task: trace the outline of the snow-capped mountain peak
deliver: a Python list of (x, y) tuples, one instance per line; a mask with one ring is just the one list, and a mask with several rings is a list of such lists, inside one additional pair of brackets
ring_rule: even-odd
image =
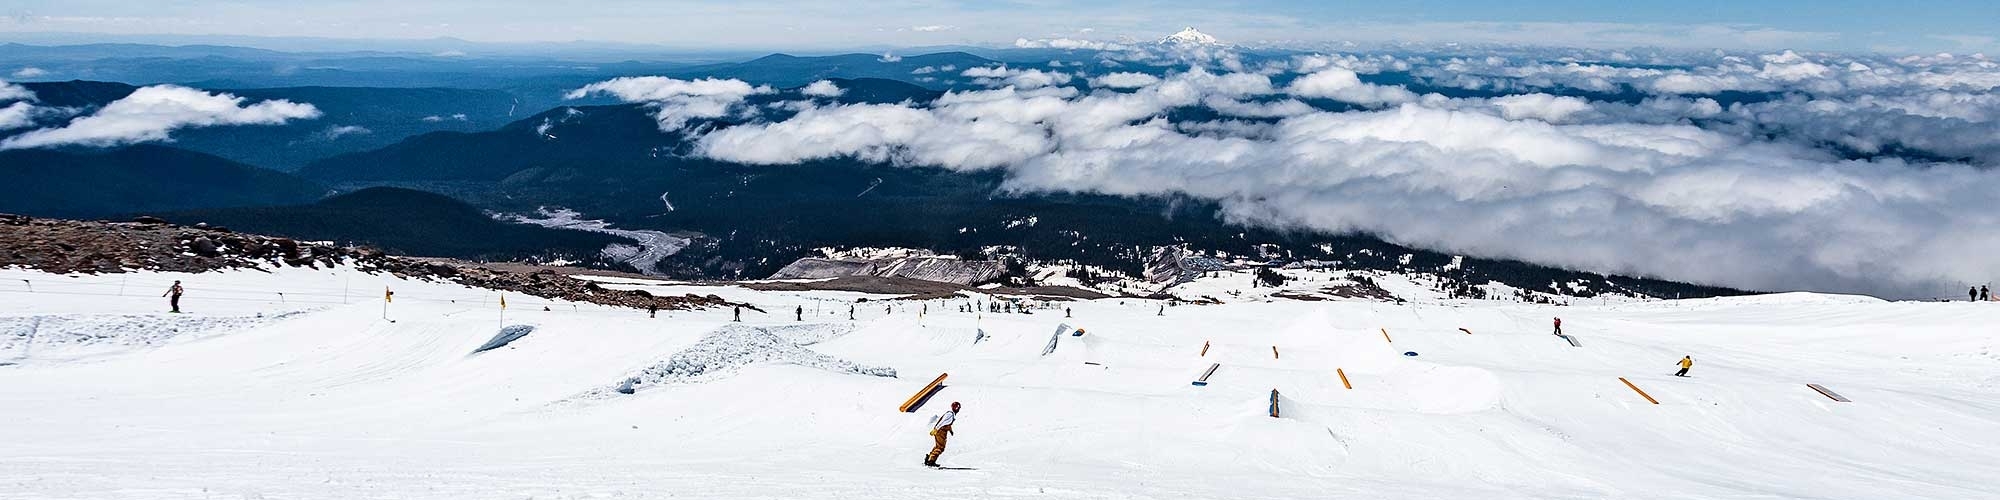
[(1225, 45), (1214, 37), (1210, 35), (1203, 33), (1192, 27), (1188, 27), (1180, 31), (1164, 38), (1160, 42), (1161, 44), (1172, 45)]

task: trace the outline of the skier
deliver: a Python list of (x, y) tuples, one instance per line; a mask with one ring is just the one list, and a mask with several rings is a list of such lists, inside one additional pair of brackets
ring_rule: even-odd
[(733, 307), (733, 322), (741, 322), (741, 313), (742, 307), (739, 305)]
[(1969, 288), (1968, 293), (1969, 301), (1978, 301), (1978, 288)]
[(182, 313), (179, 307), (179, 303), (184, 291), (180, 280), (176, 280), (167, 292), (162, 295), (164, 297), (170, 297), (170, 301), (171, 313)]
[(1072, 317), (1072, 312), (1070, 308), (1066, 307), (1065, 310), (1065, 318), (1069, 318)]
[(1991, 299), (1989, 289), (1987, 285), (1981, 285), (1979, 289), (1979, 301), (1990, 301)]
[(1553, 321), (1554, 327), (1554, 335), (1559, 337), (1564, 335), (1562, 331), (1562, 321), (1559, 317), (1555, 317)]
[(855, 306), (852, 304), (850, 304), (849, 317), (850, 321), (855, 320)]
[(803, 315), (803, 309), (802, 305), (796, 307), (795, 314), (795, 321), (802, 321)]
[(656, 314), (658, 309), (657, 303), (648, 303), (647, 309), (649, 314), (649, 318), (656, 318)]
[(924, 465), (938, 468), (937, 460), (945, 450), (948, 436), (954, 432), (952, 426), (955, 422), (955, 417), (959, 413), (961, 406), (959, 402), (953, 402), (950, 406), (951, 410), (934, 418), (930, 435), (934, 437), (935, 446), (925, 458)]
[(1686, 356), (1677, 363), (1680, 367), (1679, 371), (1675, 373), (1675, 376), (1686, 377), (1689, 370), (1693, 363), (1691, 356)]

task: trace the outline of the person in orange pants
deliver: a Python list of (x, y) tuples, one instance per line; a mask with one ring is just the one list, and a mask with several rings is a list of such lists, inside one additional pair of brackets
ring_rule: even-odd
[(937, 460), (946, 448), (948, 436), (953, 433), (953, 424), (961, 406), (959, 402), (953, 402), (950, 406), (950, 411), (938, 416), (932, 424), (930, 435), (934, 437), (935, 446), (925, 458), (924, 465), (938, 468)]

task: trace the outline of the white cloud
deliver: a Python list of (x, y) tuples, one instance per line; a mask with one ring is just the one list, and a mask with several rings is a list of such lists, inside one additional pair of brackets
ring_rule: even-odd
[(323, 130), (320, 135), (327, 140), (336, 140), (342, 137), (352, 135), (362, 135), (373, 134), (372, 130), (361, 126), (353, 125), (335, 125)]
[(596, 94), (608, 94), (626, 102), (644, 103), (654, 108), (660, 130), (670, 132), (683, 129), (690, 120), (726, 117), (749, 96), (774, 92), (769, 87), (761, 86), (754, 87), (740, 80), (707, 78), (695, 80), (684, 80), (654, 76), (639, 77), (623, 77), (591, 84), (569, 92), (565, 98), (577, 99)]
[(0, 108), (0, 131), (9, 130), (31, 126), (34, 122), (34, 116), (35, 106), (27, 102), (16, 102), (10, 105)]
[(1490, 103), (1501, 109), (1501, 117), (1513, 120), (1526, 119), (1534, 119), (1554, 123), (1566, 122), (1577, 115), (1595, 110), (1590, 102), (1580, 98), (1537, 93), (1505, 96), (1491, 99)]
[(1326, 98), (1359, 105), (1378, 105), (1410, 102), (1417, 99), (1416, 94), (1401, 86), (1387, 86), (1371, 84), (1360, 81), (1356, 72), (1345, 68), (1331, 67), (1303, 76), (1293, 81), (1287, 88), (1287, 92), (1297, 96)]
[(956, 26), (948, 25), (923, 25), (919, 26), (915, 26), (908, 28), (912, 31), (919, 32), (935, 32), (952, 31), (960, 29)]
[[(1359, 83), (1350, 69), (1282, 89), (1301, 95), (1397, 105), (1378, 110), (1335, 112), (1299, 108), (1287, 99), (1258, 98), (1278, 91), (1263, 74), (1215, 74), (1194, 69), (1127, 92), (1078, 93), (1072, 88), (1002, 89), (948, 94), (929, 105), (860, 105), (810, 108), (785, 121), (723, 128), (698, 139), (701, 155), (763, 165), (845, 157), (896, 164), (1006, 171), (1006, 190), (1025, 192), (1088, 192), (1121, 195), (1182, 194), (1217, 201), (1231, 220), (1262, 225), (1373, 233), (1398, 243), (1472, 255), (1518, 259), (1579, 269), (1763, 289), (1806, 288), (1913, 296), (1970, 277), (2000, 275), (2000, 264), (1968, 249), (2000, 247), (2000, 221), (1973, 207), (2000, 206), (2000, 172), (1963, 165), (1841, 160), (1806, 144), (1765, 140), (1763, 135), (1705, 129), (1669, 117), (1674, 114), (1708, 114), (1719, 119), (1735, 113), (1708, 99), (1657, 99), (1638, 104), (1596, 103), (1548, 94), (1479, 99), (1418, 98), (1404, 89)], [(1248, 115), (1284, 117), (1269, 123), (1223, 122), (1172, 124), (1162, 117), (1174, 108), (1198, 105)]]
[(37, 129), (0, 141), (0, 150), (70, 145), (111, 146), (142, 142), (170, 140), (170, 131), (183, 128), (228, 125), (274, 125), (297, 119), (315, 119), (321, 114), (313, 105), (282, 100), (268, 100), (245, 106), (242, 97), (171, 85), (156, 85), (138, 89), (129, 95), (106, 105), (91, 115), (75, 119), (63, 127)]
[(1132, 72), (1116, 72), (1093, 78), (1089, 81), (1093, 87), (1121, 89), (1130, 89), (1153, 85), (1161, 82), (1160, 78), (1149, 74)]
[(1203, 104), (1223, 115), (1248, 118), (1275, 118), (1304, 115), (1317, 111), (1313, 107), (1299, 100), (1291, 99), (1263, 102), (1250, 102), (1218, 96), (1212, 96), (1203, 100)]
[(0, 80), (0, 102), (4, 102), (20, 100), (36, 100), (35, 94), (28, 89), (19, 85)]
[(1013, 46), (1017, 48), (1047, 48), (1071, 50), (1125, 51), (1131, 50), (1135, 47), (1128, 44), (1080, 39), (1063, 38), (1047, 39), (1035, 39), (1017, 38)]
[(992, 86), (1013, 86), (1021, 88), (1035, 88), (1068, 84), (1074, 77), (1067, 73), (1031, 69), (1009, 68), (1005, 66), (996, 67), (974, 67), (961, 72), (961, 76), (972, 77), (975, 83)]
[(12, 73), (12, 78), (21, 79), (27, 79), (40, 78), (49, 75), (49, 71), (36, 67), (23, 67)]
[(802, 88), (801, 93), (806, 96), (831, 98), (841, 96), (846, 92), (830, 80), (818, 80)]
[(940, 70), (934, 66), (922, 66), (911, 71), (911, 74), (919, 75), (933, 73)]
[(902, 57), (889, 52), (886, 52), (878, 58), (878, 62), (889, 63), (893, 63), (901, 61)]

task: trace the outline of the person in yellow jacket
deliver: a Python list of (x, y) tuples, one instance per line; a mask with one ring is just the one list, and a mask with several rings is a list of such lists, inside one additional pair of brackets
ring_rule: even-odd
[(924, 465), (938, 468), (937, 460), (944, 451), (946, 447), (948, 436), (953, 433), (953, 425), (961, 407), (960, 402), (953, 402), (950, 406), (950, 411), (940, 415), (933, 420), (930, 435), (934, 437), (935, 446), (925, 458)]
[(1686, 377), (1686, 375), (1693, 363), (1691, 356), (1684, 356), (1684, 358), (1677, 363), (1680, 367), (1679, 371), (1674, 376)]

